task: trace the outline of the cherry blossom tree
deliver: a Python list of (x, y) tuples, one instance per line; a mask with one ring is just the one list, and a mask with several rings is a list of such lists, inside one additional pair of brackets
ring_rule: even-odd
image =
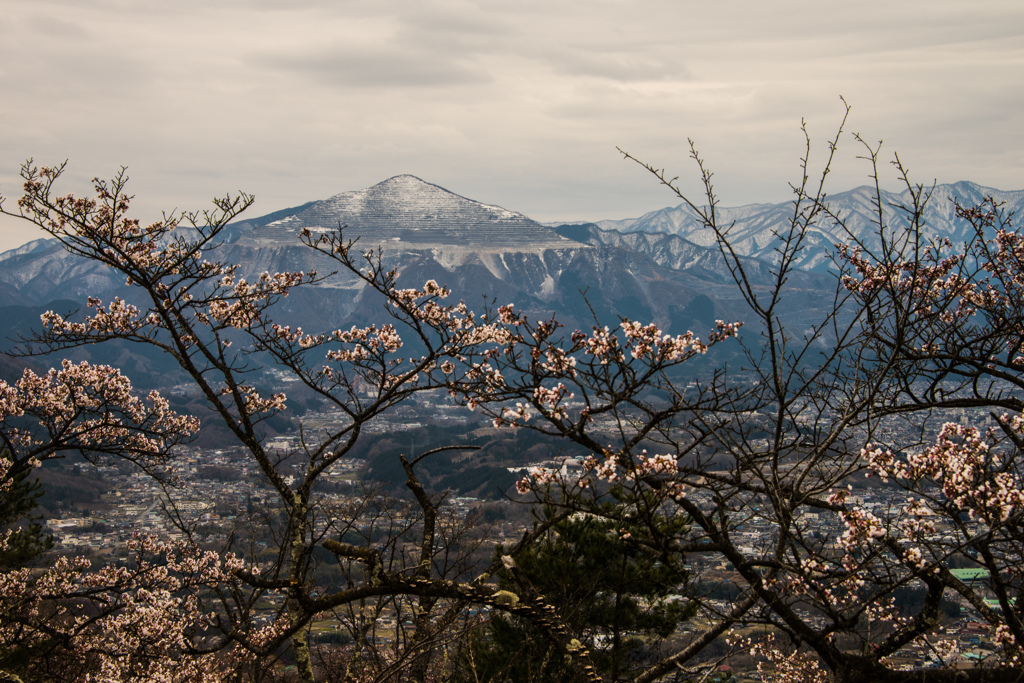
[[(925, 416), (933, 426), (919, 418), (920, 444), (905, 444), (887, 433), (865, 447), (863, 456), (871, 472), (906, 491), (908, 503), (898, 520), (857, 519), (851, 526), (851, 534), (876, 536), (875, 544), (899, 542), (901, 555), (923, 572), (936, 574), (934, 592), (949, 591), (980, 614), (1000, 648), (997, 661), (1010, 672), (1019, 672), (1024, 631), (1017, 599), (1021, 591), (1022, 515), (1021, 449), (1022, 409), (1022, 285), (1024, 281), (1024, 246), (1011, 216), (992, 199), (977, 207), (954, 206), (955, 213), (969, 228), (963, 243), (927, 234), (920, 216), (931, 195), (925, 188), (912, 186), (911, 230), (901, 235), (885, 236), (874, 246), (855, 241), (839, 252), (850, 269), (843, 282), (867, 311), (864, 335), (875, 349), (886, 349), (898, 359), (886, 402), (893, 413)], [(966, 583), (945, 570), (953, 557), (981, 570), (984, 578)]]
[[(1010, 220), (993, 205), (955, 208), (976, 236), (963, 244), (930, 237), (924, 219), (930, 193), (910, 182), (897, 157), (896, 170), (909, 191), (908, 206), (886, 207), (880, 199), (878, 149), (864, 146), (876, 185), (875, 233), (862, 241), (851, 228), (848, 243), (836, 245), (833, 306), (818, 322), (794, 329), (785, 312), (801, 296), (795, 264), (823, 221), (844, 227), (844, 217), (829, 210), (824, 183), (843, 130), (827, 146), (827, 161), (816, 182), (811, 182), (809, 138), (788, 224), (776, 231), (776, 256), (767, 278), (732, 246), (730, 226), (720, 223), (711, 175), (693, 150), (705, 191), (704, 201), (692, 201), (662, 170), (643, 165), (683, 200), (717, 239), (722, 255), (747, 307), (738, 341), (746, 358), (743, 369), (684, 376), (673, 366), (739, 334), (738, 323), (720, 322), (706, 342), (625, 320), (614, 328), (596, 324), (591, 332), (562, 333), (555, 322), (534, 322), (508, 308), (499, 311), (513, 338), (478, 357), (461, 386), (451, 388), (505, 425), (562, 435), (593, 451), (577, 468), (536, 469), (520, 482), (519, 492), (547, 505), (619, 524), (626, 539), (667, 562), (696, 558), (726, 562), (727, 605), (714, 598), (724, 587), (696, 579), (679, 589), (700, 611), (702, 628), (632, 680), (651, 681), (686, 671), (698, 677), (714, 667), (724, 635), (735, 650), (761, 657), (762, 673), (786, 679), (852, 681), (1016, 680), (1020, 675), (1021, 505), (1021, 316), (1024, 248)], [(902, 671), (893, 661), (913, 646), (951, 668), (957, 647), (941, 629), (944, 602), (960, 601), (988, 626), (992, 646), (984, 668)], [(864, 505), (863, 495), (872, 485), (879, 493), (901, 489), (886, 507)], [(986, 577), (974, 582), (958, 579), (952, 567), (978, 567)], [(771, 642), (737, 637), (753, 628), (773, 635)], [(898, 604), (907, 591), (922, 596), (919, 602)], [(843, 531), (830, 535), (825, 522), (839, 522)], [(743, 533), (752, 527), (763, 530), (755, 540)]]
[[(282, 513), (275, 560), (141, 544), (138, 568), (167, 567), (168, 609), (189, 627), (153, 641), (173, 657), (210, 658), (205, 671), (274, 656), (286, 645), (302, 681), (317, 679), (308, 628), (323, 615), (333, 615), (360, 632), (366, 601), (390, 601), (414, 616), (416, 631), (394, 651), (352, 649), (345, 675), (423, 680), (447, 674), (437, 656), (473, 604), (526, 620), (568, 658), (567, 676), (599, 681), (588, 647), (519, 568), (515, 557), (566, 519), (596, 519), (634, 554), (642, 554), (681, 578), (677, 593), (698, 614), (687, 634), (674, 639), (629, 680), (705, 679), (730, 656), (755, 656), (764, 677), (812, 681), (1016, 681), (1020, 676), (1022, 553), (1020, 449), (1024, 442), (1020, 397), (1024, 244), (996, 203), (955, 209), (975, 235), (961, 245), (930, 235), (923, 216), (932, 196), (896, 167), (911, 199), (905, 207), (885, 207), (880, 197), (878, 149), (864, 146), (876, 183), (875, 234), (836, 245), (832, 306), (819, 320), (794, 324), (787, 314), (805, 296), (796, 264), (823, 222), (846, 225), (828, 206), (824, 183), (843, 132), (827, 144), (825, 166), (813, 174), (809, 138), (789, 220), (776, 232), (775, 260), (767, 268), (736, 253), (705, 163), (694, 150), (705, 197), (694, 202), (660, 169), (645, 167), (686, 203), (713, 234), (745, 307), (738, 320), (721, 320), (710, 330), (670, 334), (647, 321), (596, 321), (590, 330), (564, 330), (557, 320), (533, 320), (510, 304), (475, 314), (434, 281), (408, 289), (383, 264), (380, 251), (361, 252), (340, 232), (301, 235), (333, 267), (354, 275), (385, 304), (389, 320), (360, 328), (307, 331), (280, 317), (280, 301), (296, 288), (315, 286), (328, 276), (306, 272), (250, 274), (218, 257), (224, 227), (253, 201), (246, 195), (217, 200), (211, 213), (171, 215), (146, 227), (129, 218), (124, 174), (96, 185), (93, 200), (56, 194), (61, 169), (27, 166), (17, 213), (45, 228), (72, 253), (108, 265), (124, 276), (139, 300), (88, 301), (85, 315), (44, 315), (45, 329), (28, 351), (54, 351), (118, 340), (155, 347), (173, 358), (275, 490)], [(429, 452), (400, 459), (416, 514), (397, 532), (353, 542), (354, 512), (336, 510), (318, 494), (317, 483), (354, 448), (369, 422), (419, 392), (445, 390), (501, 427), (527, 429), (573, 440), (591, 455), (558, 468), (530, 470), (518, 493), (552, 513), (489, 566), (469, 568), (462, 550), (476, 542), (471, 531), (449, 522), (440, 496), (426, 490), (415, 470)], [(265, 446), (260, 424), (289, 410), (289, 400), (257, 372), (263, 362), (287, 374), (347, 418), (340, 428), (303, 433), (298, 447), (284, 453)], [(913, 646), (951, 667), (957, 645), (941, 630), (943, 604), (956, 600), (988, 626), (994, 648), (983, 668), (902, 671), (894, 660)], [(117, 453), (163, 478), (165, 458), (150, 459), (142, 436), (117, 432), (78, 446), (102, 454), (107, 438), (131, 447)], [(694, 362), (719, 345), (741, 350), (744, 367), (695, 369)], [(347, 574), (344, 588), (326, 588), (319, 550), (332, 554)], [(255, 626), (253, 604), (266, 597), (280, 598), (270, 625)], [(691, 560), (717, 568), (715, 581), (685, 568)], [(886, 507), (864, 502), (868, 487), (889, 493)], [(959, 579), (954, 567), (980, 569), (976, 582)], [(144, 657), (115, 659), (136, 667), (148, 665)], [(158, 420), (139, 412), (137, 421), (156, 429)]]
[[(317, 679), (308, 633), (314, 621), (375, 600), (401, 603), (415, 615), (416, 627), (404, 650), (353, 668), (385, 677), (404, 669), (412, 680), (426, 680), (436, 670), (434, 653), (469, 605), (481, 604), (538, 622), (543, 633), (580, 661), (584, 678), (596, 679), (585, 648), (580, 647), (539, 594), (510, 595), (487, 583), (490, 577), (547, 528), (543, 525), (527, 535), (504, 558), (474, 569), (459, 560), (465, 534), (448, 525), (443, 495), (433, 495), (420, 483), (415, 467), (438, 449), (400, 459), (416, 510), (393, 533), (365, 538), (361, 545), (349, 542), (358, 521), (322, 495), (317, 487), (323, 476), (352, 451), (369, 422), (418, 393), (449, 386), (481, 347), (507, 341), (511, 334), (495, 315), (474, 313), (463, 303), (447, 303), (449, 291), (432, 280), (413, 288), (399, 287), (396, 272), (385, 269), (379, 249), (361, 252), (340, 232), (302, 233), (301, 240), (334, 267), (357, 277), (384, 302), (388, 323), (310, 332), (280, 318), (280, 303), (294, 288), (315, 286), (328, 277), (315, 272), (249, 273), (222, 258), (221, 244), (227, 224), (253, 202), (246, 194), (215, 200), (213, 211), (168, 215), (146, 227), (129, 216), (130, 198), (124, 171), (109, 181), (95, 180), (93, 198), (57, 194), (56, 187), (64, 167), (36, 167), (30, 162), (23, 167), (24, 191), (15, 211), (0, 204), (0, 210), (34, 222), (58, 240), (69, 253), (105, 265), (122, 275), (134, 295), (106, 302), (90, 296), (82, 314), (64, 316), (50, 311), (43, 316), (44, 331), (26, 342), (25, 353), (59, 352), (83, 346), (117, 341), (152, 347), (173, 359), (250, 458), (278, 499), (280, 518), (270, 520), (275, 552), (241, 559), (224, 552), (215, 576), (165, 589), (174, 594), (159, 604), (169, 609), (152, 618), (181, 632), (161, 631), (171, 651), (271, 661), (286, 645), (302, 682)], [(268, 367), (284, 373), (343, 417), (337, 427), (301, 430), (298, 446), (289, 450), (268, 447), (263, 437), (262, 424), (289, 411), (288, 396), (269, 388), (276, 380), (262, 372)], [(84, 435), (83, 450), (103, 453), (112, 439), (119, 445), (118, 456), (133, 458), (158, 477), (160, 468), (143, 457), (151, 445), (145, 434), (97, 430)], [(342, 589), (331, 588), (319, 552), (332, 553), (348, 577)], [(196, 425), (158, 412), (150, 421), (167, 432), (185, 434)], [(256, 604), (267, 599), (278, 606), (269, 626), (257, 624)], [(190, 526), (180, 524), (192, 557), (206, 558), (190, 540)], [(148, 587), (117, 584), (125, 600)], [(189, 633), (204, 635), (203, 643), (185, 642)], [(198, 658), (192, 670), (213, 671)], [(172, 551), (153, 550), (160, 555), (171, 565)], [(210, 594), (195, 594), (201, 583)], [(417, 552), (395, 552), (413, 545)], [(52, 410), (65, 409), (58, 399)]]
[[(131, 545), (135, 561), (131, 566), (105, 567), (91, 572), (88, 559), (60, 557), (49, 568), (7, 567), (0, 575), (0, 669), (8, 680), (55, 680), (72, 672), (97, 680), (223, 680), (226, 670), (220, 661), (206, 662), (202, 656), (180, 658), (196, 650), (181, 625), (199, 625), (204, 618), (195, 597), (183, 599), (174, 595), (184, 587), (222, 583), (228, 576), (221, 558), (215, 554), (197, 556), (164, 546), (147, 537), (138, 537)], [(78, 452), (91, 459), (115, 457), (130, 461), (167, 485), (173, 485), (169, 454), (172, 447), (191, 437), (199, 425), (194, 418), (176, 414), (156, 391), (142, 399), (134, 393), (128, 379), (112, 367), (67, 362), (41, 376), (28, 369), (14, 385), (0, 381), (0, 439), (4, 445), (0, 461), (0, 498), (9, 495), (24, 475), (48, 459)], [(5, 553), (16, 541), (19, 531), (10, 527), (0, 538), (0, 553)]]

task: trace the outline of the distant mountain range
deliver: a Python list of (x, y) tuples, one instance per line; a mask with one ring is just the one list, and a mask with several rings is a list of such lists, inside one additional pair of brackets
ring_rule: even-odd
[[(649, 254), (622, 245), (551, 230), (516, 212), (470, 200), (411, 176), (398, 176), (368, 188), (232, 224), (225, 233), (218, 257), (241, 265), (241, 276), (251, 277), (265, 271), (297, 270), (331, 272), (338, 265), (299, 243), (300, 229), (331, 230), (343, 226), (346, 237), (358, 238), (360, 248), (384, 246), (386, 266), (398, 268), (403, 286), (419, 286), (431, 278), (452, 288), (455, 300), (461, 298), (478, 311), (493, 301), (502, 304), (511, 302), (537, 320), (556, 316), (571, 328), (589, 328), (596, 315), (602, 324), (615, 324), (619, 316), (658, 321), (672, 332), (703, 331), (713, 326), (716, 317), (733, 318), (737, 315), (734, 291), (717, 275), (662, 265)], [(9, 339), (26, 333), (38, 323), (40, 312), (52, 308), (65, 312), (81, 308), (87, 296), (132, 299), (139, 296), (108, 268), (66, 253), (55, 240), (38, 240), (0, 255), (0, 333)], [(276, 318), (314, 330), (378, 321), (383, 314), (381, 303), (352, 274), (340, 273), (322, 286), (301, 288), (282, 301)], [(167, 381), (159, 374), (168, 370), (159, 357), (148, 357), (137, 349), (88, 347), (74, 351), (74, 357), (126, 364), (134, 376), (150, 375), (154, 382)]]
[[(316, 231), (342, 229), (363, 248), (384, 247), (386, 265), (398, 268), (403, 286), (420, 285), (430, 278), (446, 284), (471, 306), (511, 302), (536, 319), (557, 316), (570, 329), (586, 328), (595, 323), (614, 325), (620, 317), (657, 322), (667, 331), (705, 334), (717, 319), (744, 320), (747, 313), (712, 238), (683, 207), (669, 207), (632, 220), (546, 227), (519, 213), (468, 199), (412, 176), (402, 174), (370, 187), (229, 225), (219, 257), (242, 265), (243, 276), (286, 270), (335, 271), (330, 261), (300, 244), (298, 234), (304, 227)], [(45, 309), (75, 310), (91, 295), (104, 299), (134, 296), (122, 279), (105, 267), (67, 254), (54, 240), (38, 240), (0, 255), (0, 334), (8, 338), (28, 332)], [(380, 305), (353, 275), (341, 273), (323, 286), (301, 289), (282, 302), (280, 317), (311, 330), (367, 322), (381, 317)], [(795, 326), (810, 326), (831, 298), (821, 294), (835, 287), (835, 277), (828, 273), (828, 250), (845, 236), (832, 225), (825, 224), (807, 249), (800, 265), (807, 270), (790, 278), (790, 298), (778, 312)], [(748, 257), (747, 274), (767, 283), (772, 267), (772, 230), (784, 224), (791, 205), (781, 204), (718, 209), (723, 219), (731, 222), (737, 250)], [(968, 183), (937, 187), (927, 220), (930, 230), (956, 238), (962, 231), (945, 196), (954, 196), (969, 204), (991, 194), (1014, 209), (1024, 203), (1024, 192), (999, 192)], [(847, 219), (847, 227), (857, 235), (870, 235), (872, 209), (869, 192), (862, 188), (830, 198), (830, 205)], [(160, 381), (161, 361), (121, 347), (114, 358), (103, 358)], [(75, 352), (81, 358), (110, 352), (85, 348)], [(898, 203), (905, 197), (886, 194), (885, 202)]]
[[(774, 260), (775, 231), (792, 219), (794, 208), (792, 202), (776, 204), (755, 204), (737, 207), (718, 207), (716, 211), (721, 226), (732, 225), (730, 236), (737, 253), (770, 261)], [(966, 238), (967, 223), (955, 217), (954, 200), (966, 206), (977, 205), (989, 196), (1004, 204), (1007, 210), (1017, 212), (1024, 208), (1024, 191), (1002, 191), (965, 181), (952, 184), (936, 185), (932, 190), (925, 216), (927, 235), (932, 236), (947, 236), (956, 241)], [(612, 230), (622, 233), (663, 233), (682, 237), (696, 245), (708, 247), (715, 245), (715, 235), (702, 225), (688, 206), (681, 204), (650, 212), (634, 219), (599, 221), (595, 224), (603, 230)], [(832, 212), (841, 217), (847, 230), (858, 238), (873, 244), (877, 212), (874, 200), (874, 189), (863, 186), (853, 190), (828, 196), (826, 201)], [(824, 217), (817, 225), (816, 234), (811, 237), (798, 267), (810, 270), (826, 270), (830, 263), (828, 253), (835, 243), (849, 243), (850, 235), (832, 220)], [(910, 204), (910, 191), (906, 190), (899, 193), (881, 191), (882, 203), (887, 222), (894, 230), (906, 226), (905, 212), (899, 208)]]

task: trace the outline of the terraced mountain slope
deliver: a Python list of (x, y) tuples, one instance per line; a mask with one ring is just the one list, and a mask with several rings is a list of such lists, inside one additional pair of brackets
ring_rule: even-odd
[(252, 229), (241, 239), (267, 245), (294, 241), (303, 228), (314, 230), (333, 230), (345, 225), (347, 236), (359, 238), (363, 247), (382, 245), (390, 250), (427, 249), (434, 247), (463, 248), (478, 252), (535, 251), (556, 248), (583, 246), (562, 236), (519, 213), (496, 206), (473, 201), (411, 175), (398, 175), (366, 189), (346, 192), (304, 206), (296, 213)]

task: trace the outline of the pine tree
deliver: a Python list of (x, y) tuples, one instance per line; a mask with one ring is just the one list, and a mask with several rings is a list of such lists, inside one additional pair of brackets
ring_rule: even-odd
[[(624, 680), (655, 655), (659, 641), (674, 632), (679, 622), (693, 614), (689, 603), (671, 600), (674, 589), (686, 579), (678, 555), (668, 561), (633, 542), (628, 528), (597, 517), (579, 515), (557, 524), (543, 541), (518, 556), (519, 581), (506, 572), (501, 578), (501, 589), (517, 592), (523, 578), (556, 609), (564, 622), (590, 651), (595, 667), (606, 680)], [(495, 614), (473, 643), (468, 657), (480, 681), (565, 681), (575, 679), (574, 665), (534, 627), (518, 618)]]
[(44, 492), (39, 481), (30, 477), (32, 471), (27, 469), (9, 474), (9, 485), (5, 488), (0, 488), (0, 533), (10, 529), (12, 533), (4, 548), (0, 548), (0, 568), (8, 569), (23, 566), (52, 547), (53, 537), (45, 533), (39, 517), (31, 514)]

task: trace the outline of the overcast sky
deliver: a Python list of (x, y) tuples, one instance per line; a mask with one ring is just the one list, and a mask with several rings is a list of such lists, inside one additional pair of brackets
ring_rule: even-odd
[[(688, 192), (699, 189), (685, 140), (692, 137), (712, 168), (723, 205), (785, 201), (802, 152), (801, 117), (817, 145), (811, 159), (816, 168), (843, 113), (840, 94), (853, 106), (847, 129), (873, 141), (884, 139), (885, 159), (897, 151), (918, 182), (970, 180), (1003, 190), (1024, 189), (1024, 3), (1019, 0), (813, 0), (593, 0), (578, 3), (555, 0), (72, 0), (0, 0), (0, 189), (13, 209), (19, 164), (29, 156), (45, 164), (70, 159), (67, 190), (82, 192), (93, 175), (109, 177), (121, 164), (129, 167), (138, 217), (147, 222), (163, 210), (204, 208), (213, 196), (241, 189), (257, 195), (252, 217), (409, 173), (468, 197), (524, 213), (539, 220), (623, 218), (679, 203), (638, 167), (621, 159), (616, 145), (681, 177)], [(852, 138), (846, 137), (830, 184), (834, 192), (866, 183), (868, 171)], [(6, 218), (0, 222), (0, 250), (40, 236)], [(885, 186), (896, 187), (895, 177), (886, 169)]]

